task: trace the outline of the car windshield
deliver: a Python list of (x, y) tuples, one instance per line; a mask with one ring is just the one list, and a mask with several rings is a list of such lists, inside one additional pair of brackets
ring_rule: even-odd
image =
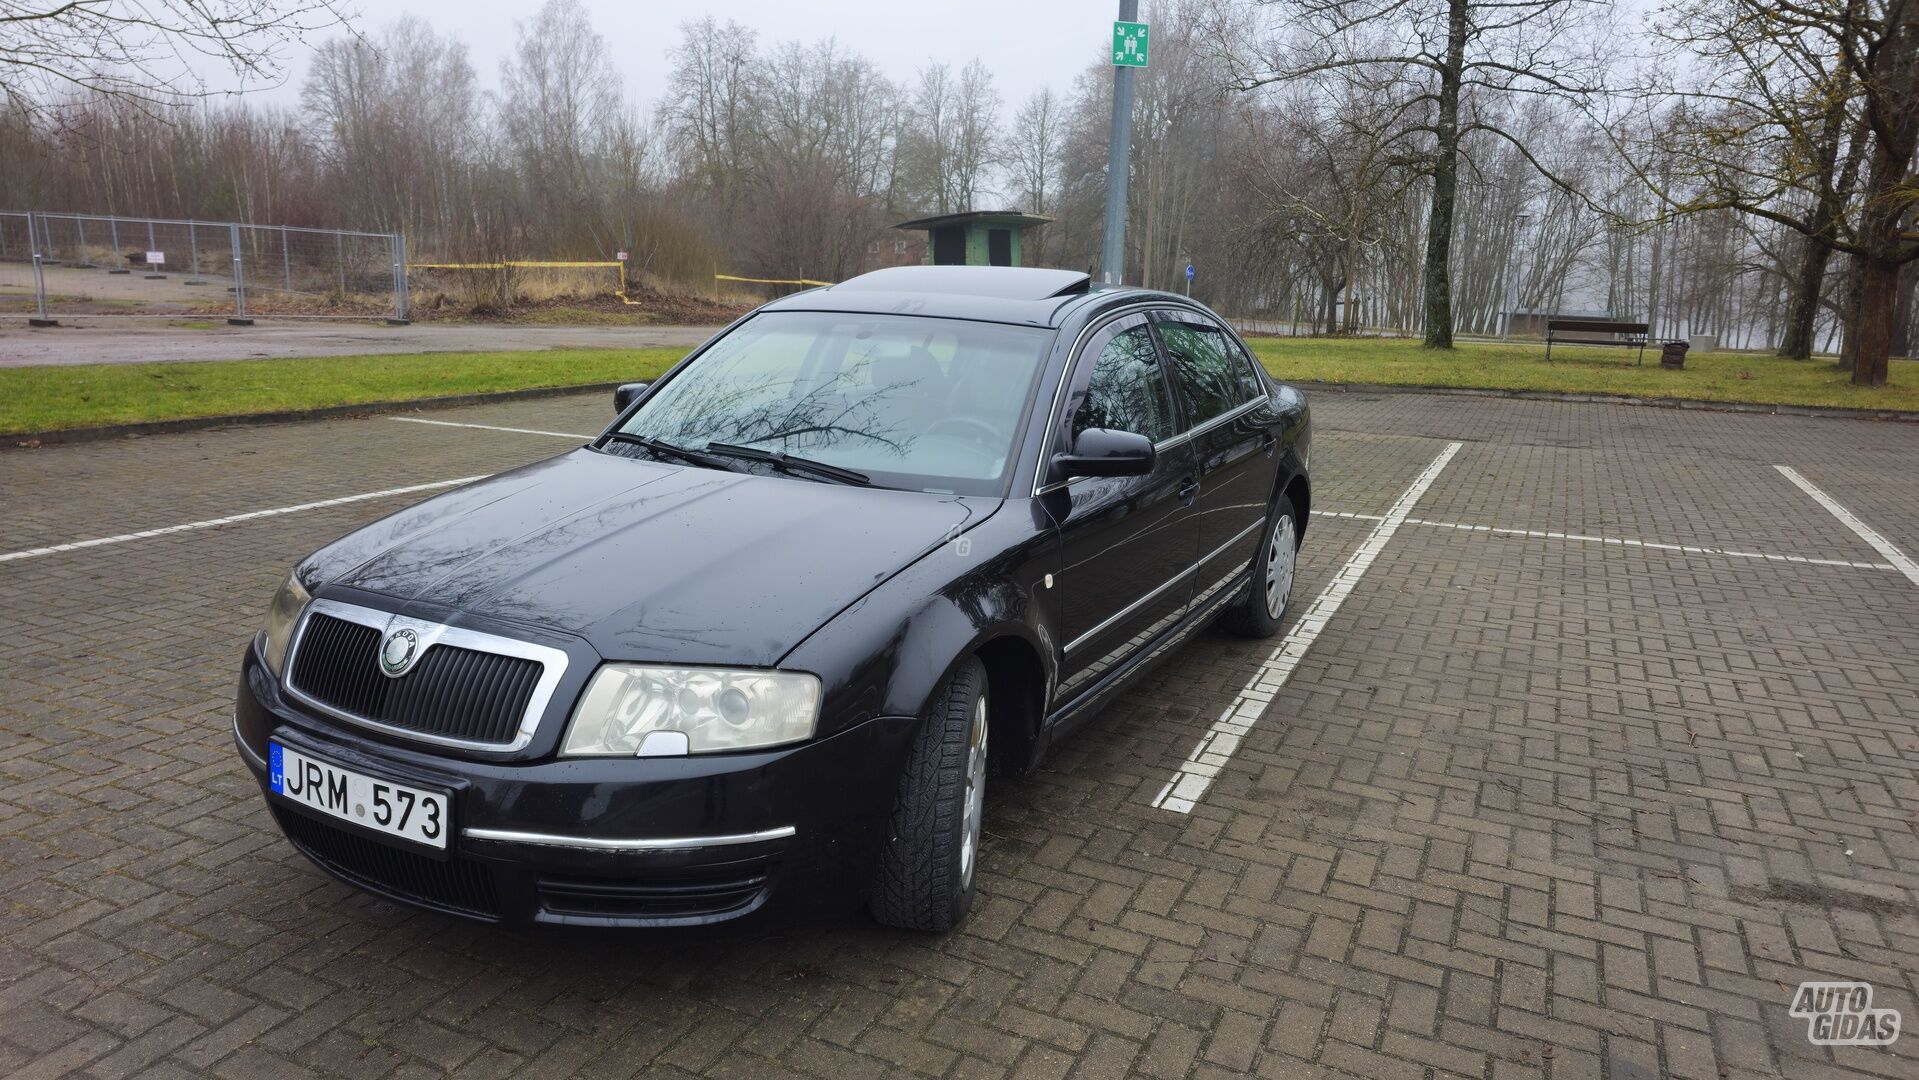
[(712, 444), (752, 447), (854, 470), (881, 486), (980, 496), (1000, 492), (1050, 336), (1046, 330), (960, 320), (860, 313), (770, 312), (753, 318), (715, 342), (653, 394), (618, 431), (700, 451)]

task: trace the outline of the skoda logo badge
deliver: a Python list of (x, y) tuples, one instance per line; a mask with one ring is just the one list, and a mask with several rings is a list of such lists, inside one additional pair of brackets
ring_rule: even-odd
[(390, 677), (397, 677), (405, 674), (413, 664), (418, 646), (418, 634), (411, 628), (399, 628), (390, 632), (385, 639), (380, 652), (380, 662), (383, 672)]

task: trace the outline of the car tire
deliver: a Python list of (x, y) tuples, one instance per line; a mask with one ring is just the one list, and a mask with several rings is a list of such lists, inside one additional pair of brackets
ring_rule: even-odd
[(870, 902), (872, 913), (882, 923), (908, 929), (943, 932), (957, 925), (970, 910), (975, 894), (982, 825), (987, 753), (987, 675), (978, 658), (968, 658), (934, 695), (901, 778), (896, 803), (886, 827)]
[(1290, 497), (1280, 496), (1263, 532), (1252, 566), (1252, 579), (1244, 594), (1223, 613), (1221, 624), (1233, 633), (1250, 638), (1271, 638), (1281, 630), (1290, 602), (1290, 595), (1296, 572), (1296, 561), (1300, 538), (1296, 508)]

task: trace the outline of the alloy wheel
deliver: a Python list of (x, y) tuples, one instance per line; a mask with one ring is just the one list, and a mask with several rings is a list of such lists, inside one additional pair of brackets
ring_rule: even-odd
[(969, 732), (961, 826), (962, 832), (960, 858), (961, 888), (971, 884), (975, 872), (978, 850), (983, 827), (983, 802), (986, 777), (988, 729), (986, 695), (982, 692), (977, 699)]

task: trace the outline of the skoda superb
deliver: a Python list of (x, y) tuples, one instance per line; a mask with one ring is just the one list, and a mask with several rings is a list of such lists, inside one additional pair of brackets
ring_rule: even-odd
[(342, 881), (387, 898), (483, 920), (625, 926), (689, 925), (741, 917), (782, 896), (862, 899), (884, 923), (940, 931), (963, 918), (975, 895), (988, 776), (1018, 773), (1197, 629), (1216, 621), (1247, 636), (1272, 636), (1284, 618), (1309, 504), (1307, 407), (1298, 392), (1271, 381), (1226, 323), (1176, 294), (1090, 287), (1085, 274), (1022, 268), (912, 267), (885, 270), (768, 304), (735, 323), (652, 383), (621, 388), (616, 421), (586, 446), (433, 498), (338, 539), (297, 564), (243, 662), (234, 735), (277, 823), (295, 848)]

